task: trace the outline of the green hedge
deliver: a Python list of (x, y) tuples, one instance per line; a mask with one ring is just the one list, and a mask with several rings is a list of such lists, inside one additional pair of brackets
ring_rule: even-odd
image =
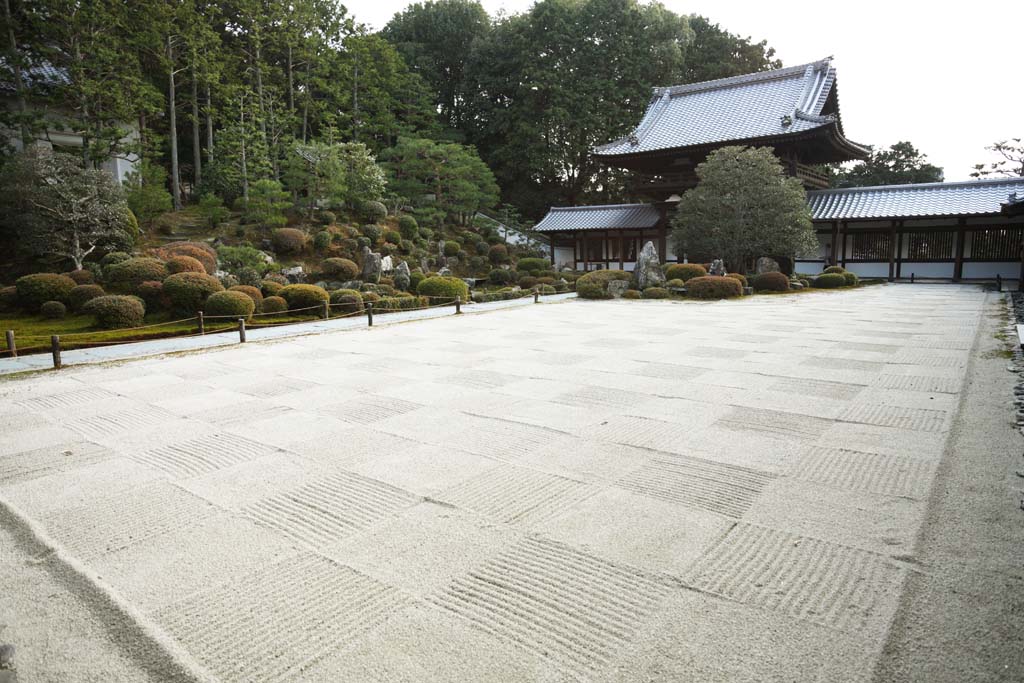
[(532, 296), (532, 292), (521, 290), (517, 291), (511, 290), (501, 290), (490, 292), (478, 292), (474, 291), (472, 294), (472, 301), (479, 303), (484, 303), (494, 301), (509, 300), (521, 298), (528, 296)]
[(42, 304), (40, 308), (40, 313), (42, 317), (49, 319), (63, 319), (66, 315), (67, 309), (64, 303), (57, 301), (47, 301)]
[[(280, 294), (288, 303), (289, 310), (304, 309), (318, 306), (322, 306), (323, 302), (329, 301), (330, 297), (329, 293), (324, 289), (316, 285), (302, 284), (295, 284), (284, 287)], [(316, 313), (319, 311), (307, 311), (310, 313)]]
[(92, 299), (97, 298), (106, 294), (102, 286), (91, 284), (75, 286), (68, 295), (68, 303), (73, 311), (77, 311), (81, 310), (85, 303)]
[(675, 279), (679, 279), (685, 282), (692, 278), (706, 276), (707, 271), (702, 264), (685, 263), (683, 264), (672, 264), (668, 266), (665, 272), (666, 278), (670, 280)]
[(264, 299), (262, 305), (262, 313), (280, 313), (285, 311), (289, 308), (286, 300), (279, 296), (269, 296)]
[(842, 274), (846, 284), (846, 286), (859, 286), (859, 280), (858, 276), (854, 273), (847, 271)]
[(837, 266), (830, 266), (824, 269), (823, 274), (841, 274), (847, 272), (843, 267), (835, 265)]
[(107, 295), (92, 299), (85, 304), (82, 309), (84, 313), (94, 316), (98, 325), (106, 329), (124, 328), (141, 326), (144, 320), (145, 312), (145, 307), (141, 299), (135, 296), (115, 295)]
[(598, 270), (585, 274), (576, 280), (576, 291), (581, 298), (596, 299), (607, 299), (612, 298), (608, 291), (608, 283), (615, 280), (623, 280), (628, 281), (632, 278), (629, 273), (619, 270)]
[(321, 270), (328, 279), (334, 279), (346, 281), (355, 279), (359, 276), (360, 270), (356, 263), (346, 258), (327, 258), (321, 264)]
[[(458, 296), (464, 301), (468, 300), (469, 289), (465, 282), (459, 278), (448, 276), (436, 276), (426, 278), (417, 285), (416, 291), (419, 296), (438, 297), (453, 300)], [(436, 298), (431, 303), (440, 303)]]
[(250, 318), (255, 310), (255, 303), (251, 297), (240, 291), (227, 290), (213, 293), (205, 300), (204, 313), (210, 316), (230, 316), (234, 318)]
[(750, 281), (755, 291), (773, 291), (780, 292), (790, 290), (790, 282), (788, 277), (784, 274), (780, 272), (766, 272), (754, 276)]
[(248, 285), (236, 285), (229, 288), (229, 291), (241, 292), (253, 300), (256, 312), (260, 312), (262, 309), (262, 304), (264, 297), (260, 289), (256, 287)]
[(31, 312), (38, 312), (43, 303), (50, 301), (68, 302), (71, 291), (78, 286), (76, 282), (67, 276), (53, 273), (37, 273), (21, 277), (15, 282), (18, 305)]
[(740, 282), (743, 287), (748, 286), (748, 279), (743, 274), (737, 273), (728, 273), (725, 277), (733, 278)]
[(170, 275), (163, 283), (163, 292), (172, 308), (178, 313), (191, 316), (202, 310), (207, 297), (214, 293), (223, 291), (224, 287), (216, 277), (200, 273), (187, 272)]
[(288, 254), (301, 252), (305, 247), (307, 236), (303, 231), (293, 228), (281, 228), (274, 231), (272, 235), (272, 243), (276, 252), (281, 253)]
[(622, 298), (627, 299), (639, 299), (643, 296), (640, 290), (632, 289), (628, 289), (623, 293)]
[(260, 286), (261, 291), (264, 297), (279, 296), (281, 291), (287, 285), (285, 285), (273, 280), (265, 279), (261, 281)]
[(415, 240), (418, 236), (418, 223), (414, 217), (409, 215), (401, 215), (398, 220), (398, 225), (399, 231), (403, 238), (410, 240)]
[(690, 279), (687, 283), (687, 295), (693, 298), (712, 300), (742, 296), (742, 286), (738, 280), (724, 276), (702, 276)]
[(382, 297), (374, 305), (374, 310), (387, 311), (392, 311), (422, 308), (431, 305), (430, 300), (422, 296), (394, 296), (390, 297)]
[(846, 280), (843, 273), (835, 272), (828, 273), (826, 272), (813, 280), (813, 287), (827, 289), (838, 288), (846, 286)]
[(143, 299), (147, 310), (151, 312), (167, 304), (163, 291), (163, 283), (156, 281), (148, 281), (140, 284), (136, 289), (136, 294)]
[(659, 287), (649, 287), (643, 290), (642, 295), (644, 299), (663, 299), (668, 298), (670, 294), (667, 289)]
[(167, 265), (159, 259), (148, 257), (135, 257), (108, 267), (104, 273), (105, 282), (109, 288), (132, 293), (143, 281), (161, 281), (168, 277), (169, 273)]
[(64, 273), (79, 285), (95, 284), (95, 278), (92, 272), (82, 269), (84, 270), (77, 270)]
[(549, 269), (551, 265), (548, 259), (540, 258), (528, 257), (526, 258), (520, 258), (516, 264), (516, 270), (520, 272), (528, 272), (532, 273), (536, 271), (541, 271)]
[(353, 313), (363, 310), (363, 297), (361, 293), (355, 290), (349, 289), (340, 289), (331, 291), (329, 300), (335, 312), (346, 313)]
[(170, 274), (174, 274), (182, 272), (189, 272), (206, 273), (206, 269), (200, 261), (190, 256), (178, 255), (180, 256), (173, 256), (166, 261), (166, 266), (167, 270)]

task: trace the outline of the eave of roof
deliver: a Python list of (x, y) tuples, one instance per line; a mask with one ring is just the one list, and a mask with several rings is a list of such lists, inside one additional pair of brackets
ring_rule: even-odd
[(631, 229), (654, 228), (658, 223), (662, 213), (651, 204), (620, 204), (571, 207), (552, 207), (547, 214), (534, 228), (534, 232), (554, 232), (574, 230)]
[(806, 194), (815, 221), (841, 220), (861, 220), (985, 215), (1000, 215), (1012, 192), (1024, 197), (1024, 177), (950, 182), (848, 188), (810, 191)]

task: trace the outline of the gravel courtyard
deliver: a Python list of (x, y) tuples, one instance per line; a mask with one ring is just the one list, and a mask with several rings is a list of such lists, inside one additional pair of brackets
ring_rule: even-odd
[[(100, 680), (128, 680), (132, 652), (148, 661), (137, 680), (298, 681), (489, 681), (872, 680), (909, 575), (919, 570), (914, 547), (958, 411), (973, 349), (994, 296), (976, 287), (898, 285), (717, 303), (571, 301), (234, 347), (224, 350), (46, 373), (0, 382), (0, 523), (16, 526), (38, 555), (52, 548), (73, 593), (101, 602), (117, 660)], [(19, 673), (28, 681), (49, 653), (74, 644), (19, 639), (19, 620), (30, 597), (16, 595), (0, 612), (0, 641), (17, 643)], [(70, 659), (61, 681), (91, 680)]]

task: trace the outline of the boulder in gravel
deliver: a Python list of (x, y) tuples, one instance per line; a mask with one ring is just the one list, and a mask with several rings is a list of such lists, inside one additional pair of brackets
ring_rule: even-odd
[(656, 247), (652, 241), (648, 241), (638, 255), (634, 272), (637, 288), (641, 290), (655, 286), (662, 286), (666, 281), (664, 273), (661, 267)]

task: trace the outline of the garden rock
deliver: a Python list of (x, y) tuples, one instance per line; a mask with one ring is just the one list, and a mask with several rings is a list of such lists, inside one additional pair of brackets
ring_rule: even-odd
[(319, 281), (314, 284), (328, 291), (332, 291), (345, 288), (346, 283), (339, 281)]
[(708, 272), (709, 275), (722, 276), (726, 275), (727, 273), (724, 263), (722, 259), (716, 259), (711, 262), (709, 271)]
[(401, 291), (408, 291), (411, 281), (411, 275), (409, 267), (407, 263), (402, 261), (395, 269), (393, 277), (395, 287)]
[(755, 272), (758, 274), (769, 272), (779, 272), (780, 268), (779, 264), (775, 259), (765, 256), (757, 259), (755, 268)]
[(15, 646), (11, 644), (0, 645), (0, 669), (10, 669), (14, 668), (14, 663), (13, 663), (15, 651)]
[(648, 241), (644, 246), (637, 259), (634, 275), (637, 285), (637, 289), (643, 290), (649, 287), (663, 285), (666, 281), (664, 273), (661, 267), (656, 248), (653, 241)]
[(361, 277), (364, 282), (379, 283), (381, 274), (381, 264), (382, 260), (381, 255), (370, 251), (369, 247), (362, 247), (362, 270)]
[(438, 270), (438, 276), (449, 276), (453, 273), (452, 272), (446, 265)]
[(794, 281), (790, 281), (790, 285), (791, 289), (798, 290), (803, 289), (804, 287), (802, 283), (798, 281), (792, 280)]
[(288, 268), (282, 269), (281, 274), (288, 279), (290, 283), (295, 284), (302, 283), (305, 279), (304, 266), (298, 265)]
[(625, 291), (630, 288), (630, 282), (625, 280), (613, 280), (607, 283), (607, 291), (613, 298), (617, 299), (621, 298)]
[(393, 260), (391, 256), (387, 255), (382, 258), (381, 263), (381, 270), (383, 274), (391, 273), (394, 269)]

